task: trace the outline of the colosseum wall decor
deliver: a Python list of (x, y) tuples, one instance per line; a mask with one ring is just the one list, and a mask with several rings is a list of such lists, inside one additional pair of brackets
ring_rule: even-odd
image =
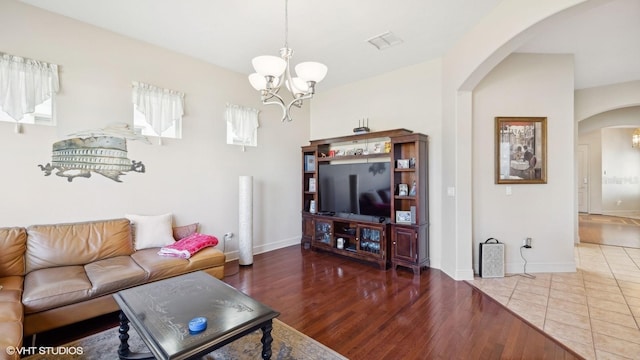
[(147, 138), (133, 133), (127, 125), (117, 125), (102, 129), (71, 134), (75, 137), (55, 142), (52, 147), (52, 162), (45, 165), (38, 165), (47, 177), (55, 171), (55, 175), (66, 178), (70, 182), (77, 177), (90, 178), (92, 172), (102, 175), (117, 182), (122, 182), (119, 177), (127, 172), (145, 173), (145, 166), (141, 161), (129, 160), (127, 150), (127, 139), (140, 140), (149, 143)]

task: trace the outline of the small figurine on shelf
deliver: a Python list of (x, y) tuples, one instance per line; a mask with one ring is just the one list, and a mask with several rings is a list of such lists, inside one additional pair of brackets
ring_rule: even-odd
[(414, 180), (413, 183), (409, 193), (409, 196), (415, 196), (416, 194), (416, 183)]

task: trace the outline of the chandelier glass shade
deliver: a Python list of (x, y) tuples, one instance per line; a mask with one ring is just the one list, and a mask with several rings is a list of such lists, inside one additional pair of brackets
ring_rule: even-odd
[(636, 148), (640, 148), (640, 128), (637, 128), (632, 135), (632, 147)]
[[(280, 106), (283, 111), (282, 121), (292, 121), (290, 111), (292, 106), (301, 107), (304, 100), (312, 98), (315, 93), (315, 85), (324, 79), (328, 70), (326, 65), (316, 62), (304, 62), (295, 66), (295, 77), (292, 77), (290, 61), (294, 51), (288, 47), (288, 0), (285, 0), (285, 45), (280, 51), (280, 57), (269, 55), (257, 56), (251, 61), (256, 73), (249, 74), (249, 81), (253, 88), (260, 91), (262, 103), (266, 105), (274, 104)], [(292, 99), (287, 103), (279, 92), (283, 84), (291, 94)]]

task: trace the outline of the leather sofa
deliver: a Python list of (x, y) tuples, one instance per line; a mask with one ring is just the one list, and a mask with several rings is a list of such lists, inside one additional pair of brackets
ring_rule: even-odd
[(16, 227), (0, 229), (0, 360), (20, 358), (17, 354), (9, 354), (8, 347), (20, 347), (24, 337), (119, 310), (111, 294), (130, 287), (194, 271), (202, 270), (220, 279), (224, 276), (225, 254), (217, 248), (207, 247), (187, 259), (157, 255), (158, 248), (135, 250), (131, 221), (125, 218), (77, 223), (45, 225), (33, 225), (26, 228)]

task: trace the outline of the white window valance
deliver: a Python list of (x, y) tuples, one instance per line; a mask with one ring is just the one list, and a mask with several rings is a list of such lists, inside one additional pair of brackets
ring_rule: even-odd
[(173, 90), (162, 88), (139, 82), (132, 82), (133, 89), (132, 100), (137, 109), (145, 115), (145, 119), (152, 127), (157, 136), (161, 136), (163, 132), (173, 125), (175, 121), (181, 121), (184, 111), (184, 94)]
[(227, 143), (230, 144), (246, 146), (257, 146), (257, 129), (259, 126), (258, 118), (259, 110), (252, 108), (231, 104), (227, 104), (225, 113), (225, 117), (227, 124)]
[(25, 114), (33, 113), (36, 106), (51, 98), (53, 94), (58, 92), (59, 88), (58, 65), (12, 55), (0, 53), (0, 108), (18, 122), (23, 118)]

